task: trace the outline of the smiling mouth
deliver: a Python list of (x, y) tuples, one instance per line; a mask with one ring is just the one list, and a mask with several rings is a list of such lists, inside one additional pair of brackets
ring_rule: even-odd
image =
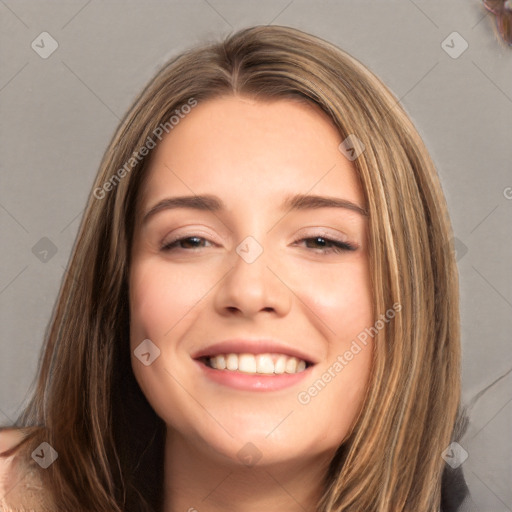
[(255, 375), (267, 375), (294, 374), (303, 372), (313, 364), (313, 363), (291, 356), (283, 354), (269, 353), (257, 354), (241, 353), (243, 354), (230, 353), (228, 354), (220, 354), (213, 356), (208, 356), (197, 359), (210, 368), (221, 371), (237, 372)]

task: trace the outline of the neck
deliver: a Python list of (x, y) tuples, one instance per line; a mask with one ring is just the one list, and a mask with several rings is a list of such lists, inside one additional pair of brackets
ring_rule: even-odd
[(323, 489), (323, 481), (332, 454), (324, 454), (306, 459), (263, 464), (263, 459), (253, 466), (249, 466), (223, 458), (215, 454), (203, 451), (186, 440), (173, 430), (171, 435), (168, 429), (165, 449), (164, 512), (262, 512), (300, 512), (315, 510)]

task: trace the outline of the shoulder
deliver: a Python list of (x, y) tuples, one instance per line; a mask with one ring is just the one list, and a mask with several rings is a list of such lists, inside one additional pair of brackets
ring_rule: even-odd
[(8, 428), (0, 430), (0, 512), (7, 512), (23, 511), (44, 512), (50, 509), (49, 493), (45, 492), (36, 462), (32, 459), (30, 451), (29, 434), (25, 429)]

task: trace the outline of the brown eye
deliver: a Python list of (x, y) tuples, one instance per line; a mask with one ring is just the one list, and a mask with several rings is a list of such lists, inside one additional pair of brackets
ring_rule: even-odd
[(176, 249), (191, 250), (200, 248), (203, 246), (199, 245), (202, 242), (200, 241), (209, 242), (204, 238), (196, 236), (192, 236), (186, 237), (179, 238), (173, 241), (162, 246), (161, 249), (163, 251), (171, 251)]
[(319, 249), (323, 252), (327, 253), (334, 252), (336, 253), (348, 251), (355, 251), (356, 247), (349, 243), (330, 239), (322, 236), (315, 237), (310, 237), (299, 240), (298, 242), (308, 242), (312, 241), (316, 247), (309, 247), (307, 248)]

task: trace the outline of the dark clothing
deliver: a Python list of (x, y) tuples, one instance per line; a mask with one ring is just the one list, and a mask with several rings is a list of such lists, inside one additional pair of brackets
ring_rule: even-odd
[(462, 505), (464, 501), (469, 495), (469, 490), (466, 484), (462, 470), (462, 465), (455, 469), (452, 468), (448, 465), (446, 465), (442, 478), (441, 499), (441, 505), (440, 512), (462, 512)]

